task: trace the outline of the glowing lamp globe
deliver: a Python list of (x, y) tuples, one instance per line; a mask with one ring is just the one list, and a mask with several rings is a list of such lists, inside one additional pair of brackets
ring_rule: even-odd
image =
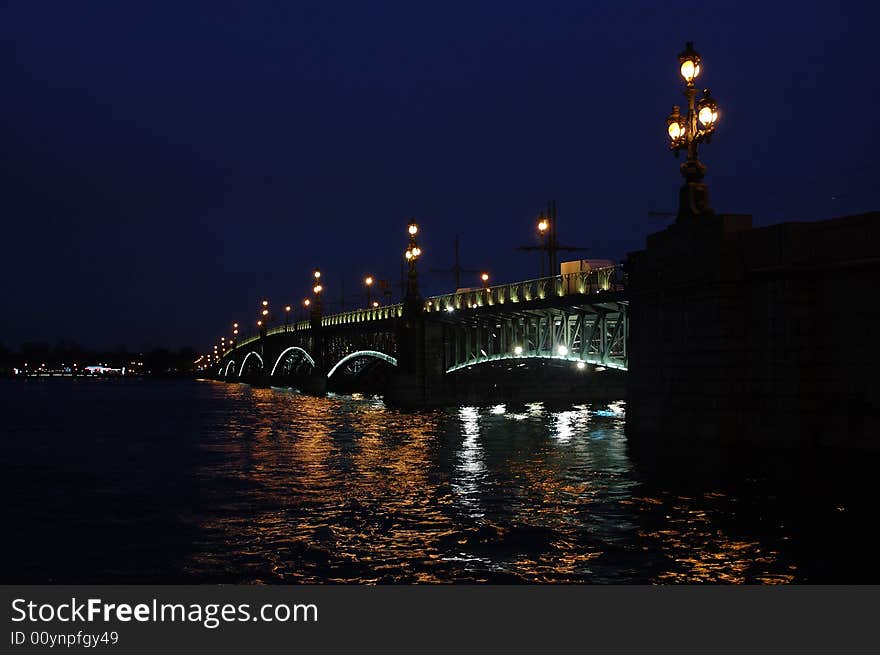
[(701, 70), (700, 64), (701, 60), (700, 55), (694, 50), (692, 42), (687, 42), (685, 50), (679, 54), (680, 70), (681, 75), (687, 83), (689, 87), (700, 74)]

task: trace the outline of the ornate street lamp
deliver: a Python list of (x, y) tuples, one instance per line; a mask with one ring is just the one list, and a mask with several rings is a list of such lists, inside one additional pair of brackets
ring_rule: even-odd
[(701, 72), (701, 56), (694, 50), (692, 42), (687, 42), (685, 50), (679, 54), (680, 72), (686, 84), (684, 94), (687, 100), (687, 114), (681, 115), (679, 106), (673, 106), (672, 112), (667, 119), (667, 132), (670, 138), (670, 149), (678, 156), (679, 151), (685, 149), (687, 156), (686, 160), (681, 166), (681, 172), (686, 181), (680, 191), (677, 220), (680, 221), (714, 214), (709, 203), (707, 187), (702, 181), (707, 168), (698, 160), (697, 145), (702, 142), (710, 142), (718, 121), (718, 106), (716, 101), (712, 98), (708, 89), (704, 89), (702, 99), (696, 100), (697, 91), (695, 81)]
[(321, 315), (321, 303), (323, 287), (320, 281), (321, 277), (321, 271), (316, 267), (313, 272), (313, 289), (312, 314), (317, 315)]
[(264, 299), (261, 303), (259, 315), (260, 319), (256, 322), (259, 328), (259, 333), (261, 337), (266, 337), (269, 319), (269, 301)]
[(421, 310), (421, 300), (418, 285), (418, 277), (416, 267), (416, 263), (422, 253), (415, 238), (420, 228), (413, 217), (408, 224), (408, 233), (409, 237), (407, 249), (404, 254), (405, 259), (409, 265), (408, 281), (405, 302), (405, 310), (412, 314), (418, 314)]

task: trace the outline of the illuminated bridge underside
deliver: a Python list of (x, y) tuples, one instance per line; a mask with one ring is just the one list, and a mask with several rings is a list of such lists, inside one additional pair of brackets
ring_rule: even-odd
[(474, 316), (470, 322), (452, 324), (447, 327), (446, 350), (447, 374), (482, 363), (515, 359), (524, 360), (537, 358), (581, 362), (623, 370), (627, 369), (627, 340), (629, 328), (625, 300), (585, 305), (581, 307), (533, 309), (512, 313), (498, 313), (491, 316)]
[(291, 346), (282, 351), (277, 358), (270, 375), (272, 376), (276, 375), (276, 371), (284, 358), (288, 355), (294, 353), (298, 353), (313, 367), (315, 363), (314, 360), (308, 353), (308, 352), (301, 348), (296, 346)]
[(252, 357), (255, 357), (260, 363), (261, 368), (264, 365), (262, 357), (256, 351), (251, 351), (245, 356), (242, 362), (241, 367), (239, 371), (239, 377), (243, 376), (248, 360)]
[(393, 366), (397, 366), (397, 360), (396, 358), (381, 352), (369, 350), (363, 350), (354, 352), (344, 357), (331, 368), (327, 375), (328, 379), (331, 378), (338, 369), (349, 362), (357, 359), (366, 358), (376, 359), (387, 362)]

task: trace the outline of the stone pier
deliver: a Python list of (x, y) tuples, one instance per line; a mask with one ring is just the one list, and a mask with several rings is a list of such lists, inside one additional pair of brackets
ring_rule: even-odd
[(627, 429), (634, 444), (649, 442), (658, 447), (696, 443), (766, 443), (801, 446), (839, 446), (880, 451), (880, 393), (877, 386), (880, 309), (880, 211), (818, 222), (791, 222), (753, 230), (750, 216), (721, 215), (683, 221), (648, 237), (645, 249), (629, 256), (630, 325)]

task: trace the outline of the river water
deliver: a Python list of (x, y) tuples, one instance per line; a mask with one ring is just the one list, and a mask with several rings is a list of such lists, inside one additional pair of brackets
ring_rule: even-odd
[(836, 463), (752, 454), (730, 467), (725, 457), (637, 455), (625, 437), (625, 403), (552, 407), (543, 404), (472, 406), (413, 412), (387, 408), (380, 399), (351, 396), (310, 397), (288, 390), (204, 381), (63, 380), (0, 380), (5, 406), (0, 447), (5, 536), (1, 539), (2, 583), (281, 583), (316, 582), (412, 583), (457, 582), (528, 583), (559, 582), (608, 583), (725, 582), (737, 583), (876, 582), (874, 529), (876, 510), (872, 460), (848, 458)]

